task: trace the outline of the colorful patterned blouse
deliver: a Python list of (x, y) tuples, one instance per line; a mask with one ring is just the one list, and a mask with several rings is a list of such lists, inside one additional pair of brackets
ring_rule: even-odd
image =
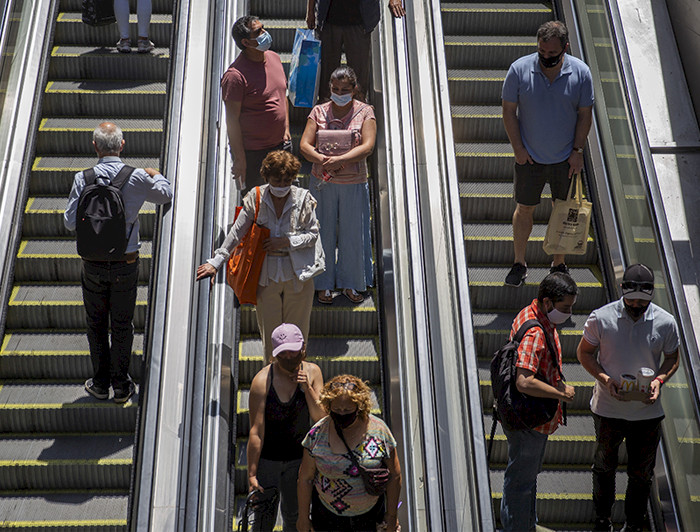
[[(302, 446), (306, 448), (315, 460), (317, 469), (314, 481), (315, 487), (324, 506), (329, 510), (340, 516), (356, 516), (367, 512), (377, 503), (378, 497), (367, 494), (362, 479), (347, 454), (336, 454), (331, 451), (329, 440), (329, 430), (335, 430), (331, 426), (330, 417), (327, 416), (315, 424), (302, 442)], [(382, 459), (387, 467), (390, 455), (396, 447), (396, 442), (391, 432), (384, 422), (374, 415), (369, 415), (369, 423), (364, 440), (353, 449), (359, 463), (368, 468), (380, 467)]]

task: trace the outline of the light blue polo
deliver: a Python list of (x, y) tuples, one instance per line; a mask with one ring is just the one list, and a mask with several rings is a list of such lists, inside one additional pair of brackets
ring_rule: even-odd
[(554, 82), (550, 82), (541, 70), (537, 52), (513, 61), (506, 76), (502, 91), (502, 100), (518, 104), (518, 117), (523, 144), (534, 161), (543, 164), (555, 164), (567, 160), (572, 151), (579, 108), (592, 106), (594, 102), (592, 77), (589, 67), (582, 61), (568, 54), (564, 55), (562, 68)]
[[(591, 344), (599, 347), (598, 360), (606, 373), (619, 382), (621, 374), (636, 374), (641, 367), (648, 367), (657, 372), (663, 361), (663, 355), (674, 353), (679, 347), (679, 336), (676, 322), (673, 316), (658, 306), (652, 303), (642, 317), (636, 322), (627, 314), (622, 298), (593, 311), (588, 318), (583, 330), (583, 338)], [(630, 420), (632, 421), (657, 418), (663, 415), (663, 410), (660, 400), (651, 405), (638, 401), (621, 401), (614, 398), (600, 382), (596, 381), (590, 405), (592, 411), (600, 416)]]

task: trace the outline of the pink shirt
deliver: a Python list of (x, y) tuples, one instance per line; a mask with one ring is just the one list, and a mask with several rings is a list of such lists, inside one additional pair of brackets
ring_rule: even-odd
[(224, 102), (241, 102), (240, 124), (244, 150), (258, 150), (270, 148), (283, 142), (287, 112), (286, 97), (287, 81), (280, 58), (275, 52), (265, 51), (264, 62), (253, 62), (241, 53), (224, 74), (221, 81), (222, 95)]
[[(353, 104), (350, 110), (346, 115), (339, 119), (343, 127), (333, 127), (330, 129), (345, 129), (357, 131), (357, 138), (361, 140), (361, 132), (364, 121), (370, 119), (375, 119), (373, 107), (357, 100), (353, 100)], [(333, 114), (332, 101), (315, 106), (312, 110), (308, 118), (316, 122), (318, 130), (323, 130), (328, 128), (328, 122), (337, 119)], [(339, 184), (351, 184), (362, 183), (366, 181), (368, 174), (367, 170), (366, 159), (358, 162), (358, 173), (352, 177), (335, 177), (332, 183)], [(312, 164), (312, 176), (322, 179), (322, 166), (319, 164)]]

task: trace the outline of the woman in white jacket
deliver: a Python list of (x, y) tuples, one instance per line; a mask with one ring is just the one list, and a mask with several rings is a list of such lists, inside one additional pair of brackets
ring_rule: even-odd
[[(267, 184), (259, 187), (261, 195), (257, 224), (270, 229), (270, 237), (263, 244), (266, 254), (258, 283), (256, 311), (257, 320), (263, 343), (266, 364), (272, 359), (271, 332), (282, 323), (293, 323), (300, 328), (305, 338), (308, 338), (314, 291), (312, 278), (325, 270), (325, 259), (319, 236), (319, 225), (316, 215), (316, 201), (308, 190), (292, 185), (301, 164), (296, 157), (286, 151), (274, 151), (267, 155), (261, 166), (261, 175)], [(255, 218), (256, 189), (252, 189), (243, 200), (243, 208), (220, 248), (216, 249), (213, 257), (197, 268), (197, 280), (215, 276), (218, 271), (227, 261), (231, 253), (249, 230)]]

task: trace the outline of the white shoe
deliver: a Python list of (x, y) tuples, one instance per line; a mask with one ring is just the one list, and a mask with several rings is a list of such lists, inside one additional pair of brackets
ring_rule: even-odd
[(117, 50), (122, 53), (130, 53), (131, 51), (131, 44), (130, 39), (126, 38), (127, 39), (120, 39), (116, 45)]
[(155, 49), (154, 43), (147, 38), (139, 38), (138, 43), (138, 53), (148, 53)]

